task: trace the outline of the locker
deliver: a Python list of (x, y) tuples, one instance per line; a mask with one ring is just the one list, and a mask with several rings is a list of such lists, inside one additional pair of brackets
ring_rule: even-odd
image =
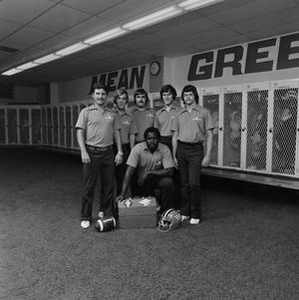
[(63, 106), (59, 106), (59, 145), (63, 147), (65, 146), (65, 117), (64, 108)]
[(53, 106), (53, 143), (54, 145), (58, 145), (59, 135), (58, 118), (58, 110), (57, 106)]
[(32, 137), (32, 144), (37, 145), (41, 144), (41, 132), (42, 128), (41, 119), (41, 109), (33, 108), (31, 110), (31, 119)]
[(8, 108), (7, 111), (7, 116), (8, 134), (8, 144), (18, 144), (19, 140), (18, 137), (18, 122), (17, 109), (15, 108)]
[(66, 147), (69, 147), (69, 149), (72, 145), (72, 132), (71, 115), (71, 106), (67, 105), (65, 108), (65, 125), (66, 143)]
[(78, 117), (79, 114), (78, 109), (78, 105), (74, 104), (72, 107), (72, 113), (73, 111), (72, 118), (72, 124), (73, 132), (72, 130), (73, 138), (73, 146), (74, 148), (78, 148), (78, 145), (76, 131), (75, 127)]
[(0, 144), (5, 144), (6, 142), (6, 110), (4, 108), (0, 108)]
[(19, 108), (19, 121), (20, 139), (20, 143), (23, 144), (28, 144), (30, 143), (29, 122), (29, 109), (27, 108)]

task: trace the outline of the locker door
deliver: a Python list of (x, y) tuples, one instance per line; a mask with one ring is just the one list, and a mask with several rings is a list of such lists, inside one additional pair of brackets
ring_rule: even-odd
[(5, 110), (4, 108), (0, 108), (0, 144), (5, 144), (6, 142), (6, 125)]
[(232, 92), (224, 91), (224, 111), (223, 118), (224, 122), (223, 131), (223, 164), (224, 166), (240, 168), (241, 166), (241, 146), (242, 124), (242, 92)]
[(30, 129), (29, 124), (29, 109), (27, 108), (20, 108), (19, 111), (19, 115), (20, 133), (20, 143), (23, 144), (28, 144), (30, 143), (30, 139), (29, 130)]
[(266, 171), (267, 163), (267, 139), (268, 129), (268, 105), (269, 93), (268, 89), (256, 89), (247, 92), (247, 120), (246, 151), (246, 169), (255, 170)]
[(74, 104), (72, 107), (73, 111), (72, 118), (73, 118), (72, 122), (73, 130), (73, 147), (78, 148), (78, 145), (76, 131), (75, 126), (77, 121), (79, 112), (78, 111), (78, 105)]
[[(211, 153), (211, 157), (210, 164), (213, 165), (218, 165), (219, 135), (219, 94), (207, 93), (208, 94), (203, 94), (203, 107), (207, 108), (208, 109), (210, 113), (215, 127), (213, 130), (213, 145)], [(205, 142), (204, 148), (206, 149), (206, 144)]]
[(53, 108), (53, 143), (54, 145), (58, 145), (59, 128), (58, 125), (58, 109), (55, 105)]
[(53, 139), (53, 135), (52, 131), (53, 129), (52, 116), (52, 107), (47, 107), (47, 127), (48, 141), (48, 145), (52, 145), (53, 144), (52, 137)]
[(66, 138), (66, 145), (67, 147), (71, 147), (72, 143), (72, 134), (71, 125), (72, 127), (71, 120), (71, 108), (68, 104), (65, 108), (65, 116)]
[(59, 136), (60, 142), (59, 140), (59, 145), (63, 147), (65, 146), (65, 123), (64, 108), (65, 107), (61, 106), (59, 108)]
[(273, 132), (272, 155), (272, 171), (276, 173), (295, 175), (296, 144), (297, 134), (298, 92), (298, 88), (281, 87), (283, 88), (275, 88), (273, 96)]
[(18, 142), (18, 126), (17, 109), (15, 108), (8, 108), (7, 111), (7, 115), (8, 133), (8, 144), (17, 144)]
[(46, 107), (42, 107), (42, 140), (44, 145), (48, 145), (47, 132), (47, 114)]
[(32, 108), (31, 111), (32, 132), (32, 144), (41, 144), (41, 133), (42, 129), (41, 116), (41, 109)]

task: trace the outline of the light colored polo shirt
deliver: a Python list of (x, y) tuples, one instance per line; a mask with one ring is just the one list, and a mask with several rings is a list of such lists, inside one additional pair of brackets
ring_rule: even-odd
[(145, 109), (147, 110), (142, 111), (135, 107), (135, 108), (132, 109), (131, 113), (133, 117), (137, 127), (138, 133), (136, 136), (135, 141), (138, 143), (142, 141), (144, 141), (144, 133), (147, 128), (150, 127), (154, 126), (154, 122), (155, 114), (154, 110), (150, 109)]
[(178, 140), (182, 142), (191, 143), (196, 143), (205, 141), (206, 131), (211, 130), (215, 127), (211, 117), (210, 113), (207, 109), (200, 106), (194, 106), (190, 114), (186, 108), (182, 109), (176, 116), (173, 121), (171, 129), (173, 131), (178, 132)]
[(128, 112), (126, 111), (122, 112), (118, 111), (119, 119), (121, 130), (121, 138), (122, 144), (126, 144), (129, 143), (129, 136), (133, 134), (137, 134), (138, 132), (138, 130), (132, 115)]
[(172, 136), (173, 132), (171, 131), (171, 127), (173, 120), (179, 111), (179, 109), (173, 106), (170, 109), (169, 113), (164, 106), (163, 108), (162, 108), (156, 112), (155, 121), (155, 125), (154, 125), (160, 132), (161, 136)]
[(96, 147), (104, 147), (108, 146), (113, 145), (114, 141), (114, 133), (116, 130), (120, 130), (119, 117), (116, 113), (106, 109), (103, 112), (94, 104), (81, 110), (76, 125), (76, 129), (81, 129), (85, 131), (85, 144)]
[(150, 151), (147, 147), (146, 142), (141, 142), (133, 147), (127, 161), (127, 165), (137, 168), (138, 174), (140, 177), (143, 173), (147, 171), (165, 169), (174, 167), (171, 153), (168, 147), (161, 143), (158, 144), (158, 148), (152, 153)]

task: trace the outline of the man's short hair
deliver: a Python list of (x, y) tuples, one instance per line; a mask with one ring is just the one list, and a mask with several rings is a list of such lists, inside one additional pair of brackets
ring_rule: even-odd
[(169, 84), (165, 84), (167, 85), (163, 85), (160, 91), (160, 96), (162, 100), (162, 94), (165, 93), (170, 92), (172, 94), (173, 98), (174, 101), (177, 95), (177, 92), (175, 88), (171, 85)]
[(145, 130), (144, 135), (144, 139), (146, 140), (147, 135), (150, 133), (154, 133), (156, 134), (158, 139), (160, 139), (160, 132), (157, 128), (153, 127), (149, 127)]
[(148, 103), (149, 99), (148, 94), (145, 89), (141, 88), (137, 89), (134, 93), (134, 102), (136, 106), (136, 96), (139, 95), (145, 95), (146, 100), (146, 104)]
[(183, 89), (181, 94), (181, 98), (184, 103), (184, 93), (191, 92), (193, 93), (195, 98), (195, 102), (198, 103), (199, 101), (199, 97), (196, 87), (192, 85), (186, 85)]
[(92, 92), (93, 94), (96, 89), (101, 89), (105, 90), (106, 94), (108, 94), (108, 89), (103, 83), (99, 82), (97, 83), (95, 83), (92, 87)]
[(114, 98), (114, 103), (116, 103), (116, 100), (122, 95), (126, 95), (127, 103), (129, 99), (129, 98), (127, 90), (123, 88), (118, 89), (115, 93)]

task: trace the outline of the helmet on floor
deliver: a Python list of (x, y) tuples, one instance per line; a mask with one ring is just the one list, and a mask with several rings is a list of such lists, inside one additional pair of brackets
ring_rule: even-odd
[(168, 231), (176, 229), (180, 227), (181, 223), (181, 216), (179, 211), (174, 209), (168, 209), (162, 214), (158, 223), (158, 229), (161, 231), (168, 232)]

